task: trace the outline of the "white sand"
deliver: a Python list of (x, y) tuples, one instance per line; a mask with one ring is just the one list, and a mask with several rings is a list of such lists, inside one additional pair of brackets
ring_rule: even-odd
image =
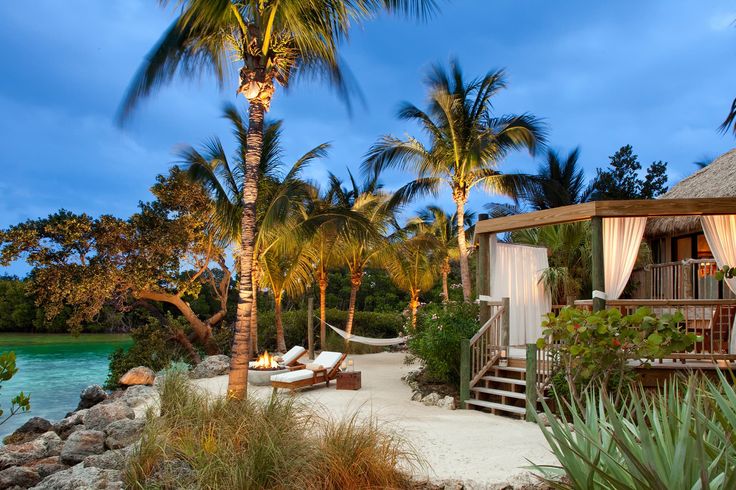
[[(410, 400), (411, 390), (400, 378), (414, 368), (404, 364), (405, 355), (401, 353), (382, 353), (351, 356), (355, 363), (355, 369), (362, 371), (362, 389), (355, 391), (336, 391), (334, 382), (326, 389), (323, 384), (296, 393), (298, 397), (335, 417), (358, 412), (372, 415), (405, 438), (424, 459), (429, 467), (416, 471), (418, 478), (471, 481), (484, 485), (530, 482), (534, 480), (527, 468), (530, 461), (540, 464), (552, 464), (556, 462), (539, 428), (535, 424), (471, 410), (449, 410), (427, 406)], [(196, 380), (196, 384), (215, 395), (222, 395), (226, 392), (227, 376)], [(265, 397), (271, 395), (271, 388), (249, 386), (249, 396)]]

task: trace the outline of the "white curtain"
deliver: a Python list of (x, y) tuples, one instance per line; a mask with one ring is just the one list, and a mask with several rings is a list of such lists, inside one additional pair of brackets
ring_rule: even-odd
[[(715, 259), (718, 267), (721, 268), (725, 265), (736, 267), (736, 215), (718, 215), (714, 216), (701, 216), (701, 222), (704, 234)], [(732, 354), (736, 353), (736, 337), (733, 326), (730, 333), (729, 348), (729, 353)], [(736, 292), (736, 278), (724, 280), (732, 292)]]
[(551, 297), (540, 280), (542, 272), (548, 267), (547, 250), (544, 248), (513, 244), (497, 243), (492, 238), (490, 242), (491, 254), (491, 296), (497, 300), (507, 296), (510, 301), (510, 309), (509, 344), (517, 346), (535, 342), (541, 335), (541, 326), (542, 316), (551, 311)]
[(619, 299), (628, 281), (636, 261), (646, 224), (646, 218), (642, 217), (627, 218), (603, 218), (604, 269), (605, 275), (605, 295), (607, 299), (614, 300)]

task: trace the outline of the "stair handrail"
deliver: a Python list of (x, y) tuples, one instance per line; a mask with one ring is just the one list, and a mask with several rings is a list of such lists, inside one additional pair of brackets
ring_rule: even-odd
[(505, 317), (506, 307), (505, 301), (496, 305), (496, 309), (489, 319), (469, 341), (470, 367), (469, 386), (474, 386), (482, 377), (485, 373), (501, 356), (501, 352), (504, 348), (509, 349), (503, 346), (503, 325)]

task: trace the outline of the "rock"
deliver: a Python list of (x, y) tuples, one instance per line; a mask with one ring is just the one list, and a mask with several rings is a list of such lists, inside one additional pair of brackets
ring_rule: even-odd
[(455, 401), (453, 397), (451, 396), (446, 396), (442, 398), (435, 404), (439, 407), (450, 410), (455, 410)]
[(153, 385), (155, 378), (155, 372), (149, 368), (143, 366), (139, 366), (128, 370), (119, 380), (119, 384), (126, 386), (139, 385)]
[(209, 378), (226, 374), (229, 372), (230, 362), (230, 358), (225, 355), (214, 355), (205, 357), (190, 373), (190, 378), (194, 379)]
[(50, 421), (40, 417), (32, 417), (12, 433), (3, 439), (3, 444), (21, 444), (34, 439), (42, 434), (54, 430)]
[(79, 430), (70, 435), (70, 436), (64, 444), (60, 457), (62, 463), (72, 465), (82, 462), (88, 455), (101, 454), (105, 449), (104, 445), (105, 435), (102, 431), (94, 430)]
[(542, 412), (543, 413), (537, 413), (537, 422), (542, 425), (547, 427), (550, 426), (550, 422), (548, 418), (546, 413)]
[(88, 456), (84, 459), (82, 464), (86, 467), (94, 467), (103, 469), (124, 470), (128, 458), (130, 454), (130, 445), (128, 448), (106, 451), (101, 454)]
[(24, 466), (32, 469), (38, 473), (42, 479), (54, 473), (68, 468), (68, 466), (61, 463), (59, 455), (50, 457), (34, 461)]
[(85, 409), (74, 412), (54, 425), (54, 431), (64, 440), (79, 426), (83, 423), (83, 416), (87, 413), (88, 409)]
[(20, 466), (13, 466), (1, 471), (0, 472), (0, 489), (8, 489), (14, 487), (28, 488), (33, 486), (41, 480), (41, 476), (31, 468)]
[(414, 401), (421, 401), (423, 397), (422, 393), (419, 391), (415, 391), (412, 393), (411, 400)]
[(160, 411), (159, 409), (160, 403), (160, 395), (157, 389), (149, 386), (137, 385), (126, 389), (118, 401), (125, 404), (134, 410), (136, 418), (144, 417), (148, 409), (151, 408), (154, 410), (154, 415), (158, 416)]
[(130, 445), (140, 439), (145, 423), (145, 419), (123, 419), (110, 423), (105, 429), (105, 444), (108, 449), (119, 449)]
[(116, 420), (127, 419), (133, 419), (136, 413), (126, 404), (119, 402), (99, 404), (87, 410), (83, 417), (83, 424), (87, 429), (98, 430), (102, 430), (108, 425)]
[(62, 443), (62, 439), (54, 432), (50, 431), (45, 433), (33, 440), (25, 443), (0, 447), (0, 469), (4, 469), (10, 466), (14, 466), (23, 465), (32, 461), (58, 455), (60, 454)]
[(107, 399), (108, 395), (100, 385), (91, 385), (83, 389), (80, 395), (80, 401), (77, 407), (77, 410), (87, 409)]
[(102, 489), (111, 490), (122, 490), (124, 487), (122, 480), (122, 473), (117, 470), (86, 467), (80, 464), (66, 470), (58, 472), (42, 480), (37, 486), (33, 487), (34, 490), (98, 490)]
[(194, 471), (186, 461), (179, 459), (165, 460), (157, 464), (151, 475), (152, 482), (166, 482), (164, 483), (176, 482), (178, 488), (196, 488), (193, 483), (188, 487), (180, 486), (185, 482), (194, 482), (196, 476)]
[(438, 393), (434, 392), (422, 398), (421, 402), (425, 405), (430, 406), (435, 406), (437, 403), (441, 398), (441, 397)]

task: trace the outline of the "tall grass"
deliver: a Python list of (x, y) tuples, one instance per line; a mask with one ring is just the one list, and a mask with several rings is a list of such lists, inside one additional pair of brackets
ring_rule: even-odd
[(570, 416), (569, 422), (556, 418), (548, 406), (544, 408), (550, 427), (541, 425), (544, 434), (559, 462), (560, 466), (537, 466), (547, 483), (557, 489), (613, 489), (617, 490), (656, 489), (709, 489), (736, 488), (736, 448), (734, 444), (736, 433), (736, 392), (724, 375), (720, 373), (717, 382), (692, 376), (686, 383), (676, 381), (666, 384), (659, 393), (653, 395), (634, 387), (626, 398), (615, 404), (609, 399), (588, 391), (581, 409), (576, 403), (566, 403)]
[(319, 417), (306, 407), (299, 405), (293, 397), (271, 397), (268, 401), (211, 399), (190, 387), (183, 376), (172, 375), (166, 377), (161, 387), (161, 418), (149, 417), (140, 446), (133, 455), (126, 472), (126, 483), (130, 488), (163, 489), (188, 488), (215, 489), (327, 489), (410, 488), (410, 479), (398, 468), (416, 463), (416, 459), (399, 438), (382, 430), (371, 420), (363, 421), (356, 416), (336, 421)]

